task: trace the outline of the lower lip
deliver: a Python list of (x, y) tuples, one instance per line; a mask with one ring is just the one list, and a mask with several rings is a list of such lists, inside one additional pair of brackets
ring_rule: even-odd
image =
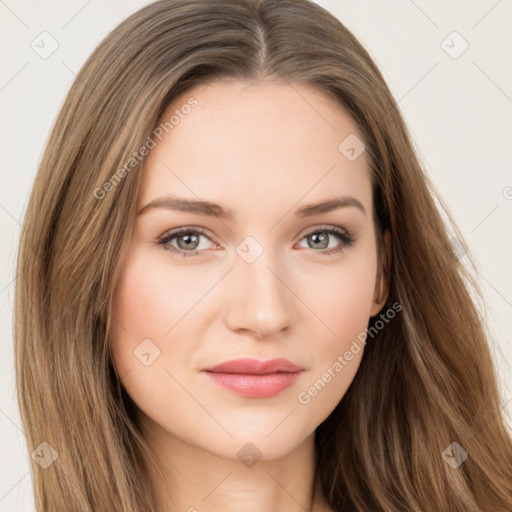
[(294, 373), (282, 372), (262, 375), (244, 374), (237, 374), (206, 372), (217, 384), (230, 390), (239, 395), (252, 398), (264, 398), (271, 397), (276, 395), (285, 389), (293, 385), (303, 371), (299, 371)]

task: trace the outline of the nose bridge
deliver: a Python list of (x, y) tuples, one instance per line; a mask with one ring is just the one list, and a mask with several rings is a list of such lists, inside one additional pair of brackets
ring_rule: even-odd
[(275, 251), (247, 237), (237, 248), (234, 265), (230, 278), (236, 280), (232, 299), (229, 303), (229, 309), (227, 317), (230, 328), (236, 330), (249, 330), (261, 337), (276, 333), (291, 325), (295, 317), (293, 294), (288, 287), (292, 288), (289, 278), (277, 260)]

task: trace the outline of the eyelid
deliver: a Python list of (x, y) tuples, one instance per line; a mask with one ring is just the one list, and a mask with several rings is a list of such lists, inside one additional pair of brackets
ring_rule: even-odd
[(211, 240), (213, 237), (209, 233), (209, 231), (203, 228), (196, 226), (190, 225), (168, 230), (159, 237), (158, 236), (158, 241), (166, 238), (173, 237), (177, 236), (183, 233), (192, 233), (199, 234), (203, 235)]
[(307, 230), (299, 235), (298, 241), (302, 240), (305, 237), (309, 235), (318, 231), (335, 231), (348, 236), (351, 236), (351, 233), (347, 230), (339, 226), (334, 225), (324, 224), (325, 225), (320, 225), (312, 227), (313, 228)]

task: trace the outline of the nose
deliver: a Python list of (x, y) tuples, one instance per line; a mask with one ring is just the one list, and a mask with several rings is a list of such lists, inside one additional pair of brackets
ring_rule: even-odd
[(235, 268), (231, 271), (226, 283), (229, 298), (225, 321), (230, 329), (242, 334), (247, 334), (257, 338), (269, 338), (289, 328), (294, 322), (296, 317), (295, 304), (295, 297), (292, 284), (287, 273), (264, 251), (255, 261), (248, 263), (241, 258), (236, 257)]

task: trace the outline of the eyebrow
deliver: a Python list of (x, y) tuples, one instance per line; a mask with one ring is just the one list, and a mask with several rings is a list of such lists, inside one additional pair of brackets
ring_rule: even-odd
[[(154, 199), (139, 210), (138, 216), (152, 209), (160, 208), (214, 217), (225, 220), (231, 220), (235, 217), (233, 209), (226, 209), (218, 204), (208, 201), (187, 199), (174, 196), (167, 196)], [(366, 210), (360, 201), (351, 196), (341, 196), (317, 203), (302, 205), (294, 214), (302, 218), (309, 217), (333, 211), (340, 208), (349, 207), (356, 207), (366, 216)]]

